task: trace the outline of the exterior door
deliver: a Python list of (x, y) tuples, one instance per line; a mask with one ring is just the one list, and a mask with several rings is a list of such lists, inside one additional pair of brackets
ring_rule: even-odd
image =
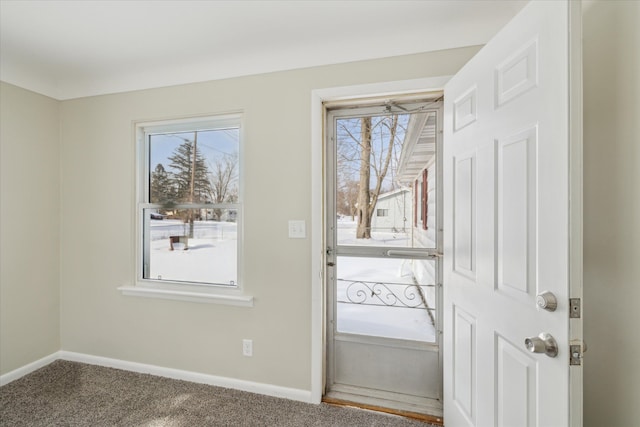
[(440, 340), (441, 320), (440, 306), (441, 248), (441, 218), (439, 214), (441, 193), (440, 167), (442, 112), (442, 102), (431, 100), (442, 96), (439, 92), (419, 99), (365, 106), (351, 105), (329, 108), (327, 115), (327, 278), (327, 390), (325, 397), (395, 410), (429, 414), (438, 417), (442, 415), (442, 393)]
[[(444, 153), (444, 418), (447, 426), (553, 426), (580, 425), (581, 375), (580, 366), (570, 366), (570, 342), (581, 339), (580, 319), (570, 320), (570, 297), (580, 296), (580, 223), (579, 158), (581, 115), (578, 84), (570, 78), (580, 74), (575, 34), (568, 32), (579, 27), (579, 2), (555, 1), (532, 1), (448, 82), (445, 88)], [(539, 334), (550, 334), (557, 344), (557, 355), (552, 342)], [(554, 311), (552, 298), (558, 301)]]

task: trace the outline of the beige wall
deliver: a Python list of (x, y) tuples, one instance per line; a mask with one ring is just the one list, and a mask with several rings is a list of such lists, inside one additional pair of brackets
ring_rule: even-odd
[[(61, 168), (62, 172), (61, 325), (63, 350), (72, 351), (300, 389), (311, 389), (311, 241), (287, 238), (288, 219), (311, 220), (311, 94), (313, 89), (454, 74), (477, 51), (476, 47), (308, 69), (67, 101), (61, 103), (62, 131)], [(246, 292), (255, 296), (254, 308), (234, 307), (122, 296), (115, 288), (132, 282), (134, 275), (134, 143), (132, 139), (132, 121), (226, 112), (241, 109), (244, 113), (244, 208), (244, 275)], [(254, 357), (242, 357), (241, 339), (254, 339)]]
[(58, 351), (60, 347), (59, 328), (59, 103), (52, 99), (0, 82), (0, 236), (0, 346), (0, 373), (3, 374)]
[(585, 337), (589, 346), (585, 362), (585, 426), (638, 426), (640, 422), (640, 244), (640, 2), (599, 1), (585, 4), (583, 21), (584, 47), (584, 257)]

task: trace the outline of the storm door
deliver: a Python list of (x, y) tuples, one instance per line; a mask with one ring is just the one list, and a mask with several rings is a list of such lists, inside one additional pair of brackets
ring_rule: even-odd
[(327, 105), (326, 127), (326, 157), (327, 325), (327, 353), (325, 398), (358, 403), (364, 405), (438, 416), (442, 415), (441, 300), (441, 177), (441, 141), (442, 103), (439, 94), (429, 94), (419, 99), (389, 100), (367, 105)]

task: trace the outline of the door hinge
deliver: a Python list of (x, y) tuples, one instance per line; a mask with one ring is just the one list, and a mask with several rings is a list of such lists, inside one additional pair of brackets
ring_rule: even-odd
[(581, 318), (581, 299), (579, 298), (570, 298), (569, 301), (569, 317), (572, 318)]

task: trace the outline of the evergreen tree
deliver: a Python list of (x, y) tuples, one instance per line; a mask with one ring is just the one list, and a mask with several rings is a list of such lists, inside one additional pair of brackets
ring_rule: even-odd
[(171, 174), (165, 170), (164, 165), (158, 163), (151, 175), (150, 203), (155, 203), (166, 204), (175, 200), (175, 195), (174, 186)]
[[(195, 154), (195, 163), (193, 153), (194, 151), (194, 141), (187, 140), (180, 145), (168, 159), (171, 161), (170, 166), (174, 171), (172, 178), (174, 184), (175, 194), (175, 201), (181, 203), (204, 203), (209, 201), (208, 196), (211, 192), (208, 167), (196, 144)], [(191, 192), (192, 178), (193, 180), (193, 199), (192, 201)], [(195, 171), (191, 170), (195, 164)]]

